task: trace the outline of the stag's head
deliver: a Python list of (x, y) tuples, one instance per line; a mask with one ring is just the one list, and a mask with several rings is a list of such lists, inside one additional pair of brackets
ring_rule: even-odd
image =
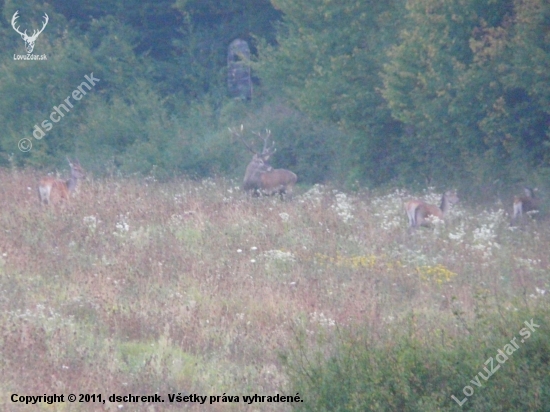
[(13, 28), (17, 33), (21, 35), (22, 38), (25, 42), (25, 47), (28, 54), (32, 53), (35, 45), (35, 42), (38, 37), (45, 28), (49, 20), (48, 14), (44, 13), (44, 20), (42, 28), (39, 30), (34, 30), (32, 35), (30, 36), (26, 34), (26, 29), (23, 33), (19, 30), (19, 26), (16, 27), (16, 21), (19, 16), (18, 15), (19, 11), (16, 11), (13, 16), (11, 23)]

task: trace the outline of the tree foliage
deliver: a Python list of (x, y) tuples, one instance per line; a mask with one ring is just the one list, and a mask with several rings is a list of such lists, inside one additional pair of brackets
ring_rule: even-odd
[[(291, 167), (308, 182), (330, 179), (376, 185), (394, 182), (448, 185), (457, 184), (484, 189), (494, 182), (542, 184), (550, 174), (550, 86), (548, 70), (550, 59), (550, 5), (545, 0), (409, 0), (338, 2), (331, 0), (275, 0), (222, 2), (187, 0), (84, 2), (45, 4), (32, 0), (22, 5), (8, 0), (1, 4), (0, 44), (6, 52), (0, 56), (0, 120), (5, 128), (0, 140), (0, 164), (6, 165), (11, 158), (16, 164), (48, 165), (63, 161), (66, 154), (75, 153), (99, 172), (111, 165), (127, 173), (188, 173), (194, 175), (241, 172), (243, 156), (236, 153), (226, 129), (244, 123), (255, 129), (273, 128), (282, 146), (275, 159), (281, 166)], [(249, 41), (253, 56), (251, 64), (255, 85), (252, 103), (240, 104), (228, 99), (226, 83), (227, 46), (237, 37)], [(40, 142), (32, 137), (33, 129), (91, 73), (102, 80)], [(47, 62), (13, 60), (12, 53), (24, 53), (23, 43), (9, 22), (17, 9), (24, 28), (38, 27), (45, 12), (51, 17), (46, 30), (40, 35), (35, 52), (48, 55)], [(27, 154), (17, 150), (17, 141), (30, 137), (34, 147)]]
[(430, 180), (436, 177), (448, 180), (462, 178), (480, 185), (490, 179), (513, 179), (526, 178), (530, 171), (546, 162), (547, 157), (543, 142), (548, 131), (547, 98), (535, 84), (541, 82), (546, 75), (536, 70), (548, 57), (548, 48), (544, 51), (547, 35), (540, 36), (548, 27), (548, 7), (537, 1), (476, 1), (454, 0), (443, 1), (409, 0), (407, 4), (408, 14), (401, 32), (401, 40), (390, 51), (391, 61), (384, 68), (384, 95), (394, 116), (407, 126), (401, 141), (410, 154), (408, 161), (413, 168)]
[(401, 1), (379, 2), (374, 1), (343, 3), (328, 1), (305, 1), (273, 0), (274, 5), (283, 12), (283, 22), (277, 37), (277, 45), (263, 44), (260, 49), (258, 67), (261, 79), (271, 91), (282, 91), (285, 97), (301, 110), (314, 118), (337, 124), (348, 133), (348, 139), (338, 142), (349, 169), (347, 177), (351, 180), (357, 178), (378, 183), (392, 178), (399, 156), (395, 146), (400, 127), (391, 117), (390, 112), (379, 91), (382, 85), (379, 73), (387, 59), (386, 51), (395, 40), (394, 25), (400, 19), (399, 8)]

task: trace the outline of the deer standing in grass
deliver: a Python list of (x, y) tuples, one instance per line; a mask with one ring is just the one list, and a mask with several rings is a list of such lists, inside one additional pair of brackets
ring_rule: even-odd
[(261, 193), (270, 196), (275, 194), (279, 194), (282, 200), (284, 194), (291, 195), (293, 188), (297, 181), (297, 175), (290, 171), (285, 169), (273, 169), (269, 163), (269, 158), (276, 152), (274, 141), (270, 146), (268, 142), (271, 135), (271, 131), (267, 130), (264, 136), (260, 133), (254, 133), (263, 140), (263, 147), (261, 152), (254, 151), (246, 142), (242, 135), (243, 127), (241, 124), (240, 132), (230, 129), (231, 133), (235, 136), (239, 137), (246, 147), (253, 153), (253, 157), (246, 169), (243, 181), (243, 190), (248, 193), (252, 192), (254, 196), (259, 196)]
[(41, 205), (54, 204), (63, 201), (68, 201), (71, 192), (75, 190), (79, 179), (84, 179), (85, 174), (77, 158), (75, 162), (71, 162), (67, 156), (67, 160), (71, 169), (71, 176), (66, 182), (52, 177), (45, 177), (41, 179), (38, 188), (39, 198)]
[(455, 191), (448, 191), (443, 194), (439, 208), (438, 206), (426, 203), (420, 200), (411, 200), (406, 202), (404, 206), (408, 217), (410, 227), (416, 228), (423, 225), (426, 226), (426, 221), (431, 215), (443, 220), (451, 205), (458, 203), (459, 199)]
[(536, 189), (525, 187), (524, 190), (525, 196), (515, 196), (513, 204), (513, 212), (512, 223), (513, 223), (523, 216), (523, 213), (538, 212), (540, 204), (540, 199), (535, 196)]

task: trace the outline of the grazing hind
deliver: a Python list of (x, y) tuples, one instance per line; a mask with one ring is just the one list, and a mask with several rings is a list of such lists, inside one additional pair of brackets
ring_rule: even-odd
[(513, 203), (513, 215), (511, 225), (524, 215), (524, 213), (528, 214), (530, 212), (538, 212), (540, 205), (540, 199), (535, 196), (536, 189), (525, 187), (524, 190), (525, 196), (515, 196)]
[(66, 182), (52, 177), (45, 177), (41, 179), (38, 188), (39, 200), (41, 205), (55, 204), (61, 201), (68, 201), (70, 193), (75, 190), (79, 179), (84, 179), (85, 174), (77, 158), (75, 162), (71, 162), (67, 156), (67, 160), (71, 168), (71, 176)]
[(447, 191), (442, 195), (440, 207), (435, 205), (429, 204), (417, 199), (408, 201), (404, 206), (408, 217), (410, 227), (416, 228), (420, 226), (426, 226), (426, 219), (431, 216), (434, 216), (443, 220), (451, 205), (458, 203), (459, 199), (455, 191)]

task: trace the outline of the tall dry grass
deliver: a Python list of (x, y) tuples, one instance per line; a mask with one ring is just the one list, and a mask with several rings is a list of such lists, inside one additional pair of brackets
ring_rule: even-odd
[[(548, 303), (550, 232), (546, 224), (526, 222), (519, 228), (510, 228), (507, 213), (497, 207), (485, 212), (463, 203), (451, 211), (449, 222), (409, 232), (402, 204), (409, 196), (403, 192), (349, 195), (319, 185), (285, 203), (273, 198), (248, 199), (232, 181), (220, 180), (157, 182), (150, 180), (89, 180), (82, 183), (68, 205), (55, 208), (39, 207), (36, 188), (39, 175), (32, 171), (0, 171), (0, 255), (1, 401), (7, 410), (13, 409), (9, 394), (77, 393), (134, 394), (172, 393), (214, 395), (270, 395), (290, 390), (278, 356), (291, 348), (298, 332), (304, 332), (311, 344), (329, 339), (340, 329), (366, 328), (375, 341), (384, 342), (389, 332), (414, 319), (416, 331), (429, 343), (437, 331), (460, 335), (468, 328), (468, 320), (480, 314)], [(189, 405), (190, 409), (288, 411), (285, 404), (257, 404), (252, 407), (242, 404)], [(156, 405), (126, 405), (124, 410), (166, 410), (171, 404)], [(70, 410), (103, 410), (95, 404), (73, 404)], [(437, 203), (437, 195), (429, 193), (424, 197)], [(114, 411), (118, 405), (104, 405)]]

